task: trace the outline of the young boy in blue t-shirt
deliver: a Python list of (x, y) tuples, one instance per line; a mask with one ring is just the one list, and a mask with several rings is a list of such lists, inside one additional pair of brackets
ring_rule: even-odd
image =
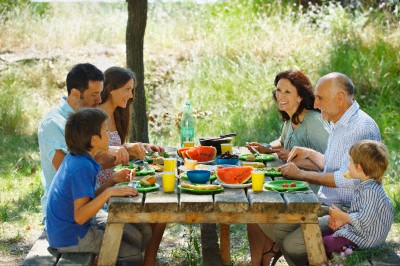
[[(109, 182), (107, 188), (97, 195), (95, 190), (96, 176), (101, 167), (93, 158), (97, 153), (108, 150), (109, 138), (107, 132), (107, 114), (99, 109), (90, 108), (81, 110), (70, 115), (65, 125), (65, 137), (69, 153), (64, 159), (58, 171), (50, 188), (47, 208), (46, 227), (47, 236), (50, 246), (62, 253), (73, 252), (91, 252), (99, 254), (104, 233), (92, 226), (90, 221), (108, 200), (113, 196), (137, 196), (139, 191), (129, 186), (112, 187), (114, 183), (128, 181), (130, 170), (126, 169), (115, 173), (112, 178), (113, 182)], [(140, 262), (137, 258), (142, 256), (136, 247), (130, 245), (122, 240), (118, 258), (118, 261), (133, 262)]]

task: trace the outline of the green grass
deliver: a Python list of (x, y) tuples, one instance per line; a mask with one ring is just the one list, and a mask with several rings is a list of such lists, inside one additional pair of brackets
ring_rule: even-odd
[[(400, 125), (400, 101), (398, 97), (400, 60), (400, 42), (399, 15), (390, 13), (390, 7), (350, 11), (332, 3), (320, 8), (313, 6), (301, 8), (290, 1), (243, 1), (236, 0), (210, 5), (198, 5), (191, 3), (150, 3), (144, 49), (146, 86), (150, 140), (164, 146), (178, 146), (180, 112), (186, 99), (190, 99), (196, 115), (196, 137), (210, 136), (233, 132), (239, 133), (234, 139), (234, 145), (242, 145), (247, 141), (270, 141), (278, 137), (282, 126), (275, 104), (272, 100), (273, 80), (278, 72), (288, 69), (302, 69), (314, 84), (324, 74), (334, 71), (343, 72), (352, 79), (356, 87), (356, 98), (363, 110), (372, 116), (380, 128), (384, 143), (389, 147), (391, 158), (384, 185), (394, 204), (395, 220), (389, 241), (396, 241), (400, 225), (400, 153), (398, 148)], [(114, 65), (125, 65), (125, 29), (127, 16), (125, 3), (112, 4), (54, 3), (43, 5), (15, 5), (0, 14), (0, 73), (0, 253), (19, 254), (10, 247), (28, 238), (29, 231), (25, 228), (41, 229), (40, 220), (40, 166), (36, 130), (41, 117), (58, 102), (60, 96), (65, 94), (65, 76), (72, 65), (84, 61), (95, 61), (102, 69)], [(198, 235), (197, 229), (191, 231), (185, 251), (177, 250), (172, 254), (189, 262), (198, 260), (196, 243)], [(235, 261), (244, 261), (249, 247), (245, 244), (236, 246), (232, 255)], [(239, 226), (232, 229), (237, 233), (244, 230)]]

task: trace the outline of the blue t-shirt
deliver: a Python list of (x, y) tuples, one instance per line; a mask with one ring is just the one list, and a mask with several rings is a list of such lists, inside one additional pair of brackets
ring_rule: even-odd
[(82, 225), (76, 223), (74, 217), (74, 200), (79, 198), (90, 197), (91, 201), (94, 197), (96, 176), (101, 167), (89, 154), (79, 155), (68, 154), (64, 159), (50, 187), (47, 206), (46, 227), (46, 231), (49, 243), (51, 247), (68, 247), (78, 244), (78, 237), (83, 238), (87, 233), (90, 226), (90, 220)]

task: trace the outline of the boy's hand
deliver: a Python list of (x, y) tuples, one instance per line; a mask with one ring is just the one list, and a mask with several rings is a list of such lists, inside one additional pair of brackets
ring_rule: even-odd
[(116, 187), (111, 187), (107, 189), (109, 192), (110, 197), (113, 196), (123, 196), (121, 197), (130, 196), (138, 196), (139, 192), (134, 188), (130, 186), (118, 186)]
[(329, 209), (330, 217), (333, 219), (337, 220), (341, 220), (343, 217), (344, 214), (346, 214), (334, 205), (330, 205), (332, 206)]
[(124, 165), (128, 163), (129, 161), (129, 155), (127, 151), (124, 147), (120, 146), (110, 146), (109, 148), (108, 155), (115, 158), (114, 165), (122, 164)]
[(130, 176), (131, 170), (132, 172), (132, 177), (134, 177), (136, 173), (135, 172), (134, 170), (126, 169), (122, 169), (122, 170), (115, 172), (112, 176), (113, 181), (114, 183), (129, 182), (130, 180)]
[(342, 226), (346, 224), (346, 222), (342, 220), (337, 220), (333, 219), (330, 215), (328, 222), (328, 227), (332, 229), (334, 231), (335, 231)]

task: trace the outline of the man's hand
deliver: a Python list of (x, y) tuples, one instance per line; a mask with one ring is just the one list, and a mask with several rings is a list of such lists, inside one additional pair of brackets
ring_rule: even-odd
[(304, 159), (308, 158), (313, 150), (308, 148), (295, 146), (289, 153), (287, 161), (290, 162), (295, 162), (300, 161)]
[(135, 158), (141, 159), (141, 160), (145, 159), (146, 150), (144, 145), (142, 143), (136, 142), (138, 143), (125, 143), (124, 146), (130, 157)]
[(268, 154), (273, 153), (274, 151), (268, 148), (257, 142), (251, 142), (244, 146), (250, 151), (250, 152), (254, 154), (255, 153), (251, 147), (249, 146), (251, 146), (256, 149), (259, 153)]
[(283, 176), (287, 176), (293, 179), (299, 180), (303, 181), (304, 179), (302, 175), (303, 171), (298, 168), (294, 163), (288, 163), (282, 166), (281, 167), (281, 171), (283, 175)]
[(110, 146), (109, 149), (109, 151), (107, 152), (110, 157), (114, 157), (115, 158), (114, 163), (114, 165), (121, 164), (127, 164), (129, 161), (129, 155), (125, 148), (121, 146)]
[(290, 152), (291, 151), (281, 148), (277, 149), (273, 149), (273, 152), (277, 153), (278, 156), (280, 160), (284, 161), (285, 162), (289, 161), (288, 160), (288, 156)]

